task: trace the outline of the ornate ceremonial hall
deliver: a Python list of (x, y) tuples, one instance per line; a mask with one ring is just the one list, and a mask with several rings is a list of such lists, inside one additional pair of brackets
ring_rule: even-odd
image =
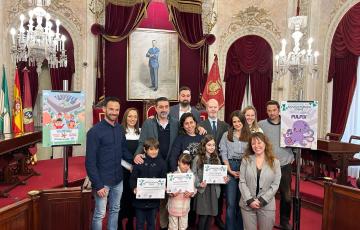
[[(165, 229), (283, 229), (306, 230), (359, 229), (360, 211), (360, 49), (360, 0), (57, 0), (0, 0), (0, 62), (1, 66), (0, 121), (0, 229), (145, 229)], [(184, 173), (181, 168), (184, 154), (192, 155), (187, 164), (191, 177), (192, 194), (171, 191), (169, 177), (177, 172)], [(225, 171), (220, 183), (205, 181), (206, 166), (215, 163), (206, 145), (214, 141), (216, 161)], [(142, 188), (140, 180), (145, 175), (146, 179), (163, 178), (167, 187)], [(181, 221), (184, 216), (175, 216), (178, 223), (173, 224), (173, 211), (181, 203), (186, 210), (185, 227)], [(165, 165), (165, 173), (155, 176), (155, 168), (160, 170), (161, 164), (148, 169), (159, 157)], [(259, 165), (255, 142), (261, 142), (265, 150), (261, 152), (264, 162)], [(256, 159), (253, 179), (246, 174), (252, 158)], [(247, 110), (254, 111), (253, 123), (248, 122)], [(114, 187), (121, 184), (120, 197), (115, 196)], [(153, 147), (159, 156), (151, 157)], [(135, 121), (131, 120), (131, 110), (135, 115)], [(288, 180), (284, 175), (288, 165)], [(148, 210), (154, 210), (150, 219)]]

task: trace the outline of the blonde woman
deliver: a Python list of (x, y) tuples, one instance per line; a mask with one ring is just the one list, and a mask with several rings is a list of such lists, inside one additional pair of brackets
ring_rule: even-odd
[(247, 123), (249, 126), (251, 132), (259, 132), (263, 133), (263, 130), (258, 126), (257, 121), (257, 112), (254, 106), (249, 105), (242, 110), (242, 115), (243, 113), (246, 119)]

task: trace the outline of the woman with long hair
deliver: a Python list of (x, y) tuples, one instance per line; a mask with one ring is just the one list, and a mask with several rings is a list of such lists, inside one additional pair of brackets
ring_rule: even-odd
[(220, 151), (222, 159), (224, 163), (227, 167), (229, 178), (229, 182), (226, 186), (226, 219), (225, 226), (227, 230), (236, 230), (234, 229), (243, 230), (243, 222), (241, 216), (240, 207), (238, 206), (240, 199), (241, 194), (238, 188), (239, 179), (240, 163), (245, 151), (247, 145), (248, 139), (251, 133), (249, 127), (246, 122), (245, 116), (238, 110), (231, 112), (230, 119), (231, 125), (228, 131), (224, 133), (220, 142)]
[(263, 133), (263, 130), (258, 126), (257, 119), (257, 112), (254, 106), (250, 105), (248, 106), (246, 106), (242, 111), (246, 119), (246, 120), (251, 132), (259, 132)]
[(179, 128), (179, 136), (177, 136), (174, 142), (169, 158), (169, 171), (172, 172), (177, 170), (177, 164), (179, 155), (185, 151), (189, 153), (193, 159), (197, 153), (199, 144), (202, 138), (201, 134), (198, 134), (197, 127), (197, 122), (195, 116), (191, 113), (184, 113), (181, 117), (179, 123), (180, 127)]
[[(118, 230), (122, 229), (122, 220), (125, 218), (129, 219), (126, 224), (126, 230), (133, 230), (133, 219), (135, 216), (135, 211), (133, 207), (132, 202), (134, 199), (134, 195), (131, 190), (129, 182), (130, 176), (130, 171), (124, 167), (123, 168), (124, 179), (123, 186), (123, 192), (120, 205), (121, 206), (119, 214), (118, 223)], [(138, 145), (140, 134), (141, 129), (139, 127), (139, 114), (137, 108), (128, 108), (125, 112), (121, 124), (125, 130), (125, 135), (126, 139), (127, 147), (130, 153), (134, 154)]]
[(257, 132), (251, 134), (248, 143), (248, 147), (242, 161), (240, 168), (240, 180), (239, 187), (242, 195), (240, 205), (245, 229), (249, 229), (272, 230), (275, 220), (275, 211), (276, 207), (275, 202), (275, 195), (279, 187), (281, 176), (280, 161), (275, 158), (270, 141), (263, 133)]

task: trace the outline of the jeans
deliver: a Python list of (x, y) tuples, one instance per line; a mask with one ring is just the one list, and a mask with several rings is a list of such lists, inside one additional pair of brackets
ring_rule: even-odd
[(281, 167), (281, 178), (279, 187), (280, 195), (280, 222), (281, 224), (285, 224), (289, 223), (290, 220), (291, 210), (292, 199), (291, 194), (291, 184), (292, 176), (291, 178), (292, 164), (288, 164)]
[(157, 208), (152, 208), (146, 209), (136, 208), (136, 230), (144, 230), (145, 220), (147, 225), (147, 230), (155, 230), (155, 222), (157, 210)]
[[(234, 177), (230, 175), (229, 177), (230, 179), (226, 186), (226, 200), (227, 204), (226, 215), (226, 225), (225, 223), (226, 230), (233, 230), (237, 229), (239, 230), (243, 230), (243, 222), (239, 204), (240, 198), (241, 196), (239, 188), (239, 179), (235, 179)], [(229, 162), (230, 168), (234, 171), (239, 171), (240, 169), (240, 160), (230, 160), (229, 158)]]
[(95, 230), (102, 230), (102, 223), (103, 219), (105, 216), (106, 212), (106, 208), (108, 200), (109, 198), (109, 214), (107, 230), (117, 230), (118, 226), (118, 215), (120, 208), (120, 202), (123, 190), (123, 181), (121, 181), (121, 182), (113, 186), (109, 186), (105, 185), (104, 187), (108, 190), (108, 192), (106, 196), (102, 198), (97, 195), (96, 193), (94, 194), (95, 198), (95, 208), (93, 216), (92, 225), (92, 229)]

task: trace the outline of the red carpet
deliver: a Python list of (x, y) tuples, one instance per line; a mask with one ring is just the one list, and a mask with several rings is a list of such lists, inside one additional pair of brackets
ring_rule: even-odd
[[(35, 171), (41, 174), (40, 176), (33, 176), (27, 180), (27, 185), (20, 185), (15, 188), (9, 192), (9, 198), (0, 198), (0, 208), (5, 206), (16, 202), (28, 197), (27, 192), (33, 190), (39, 190), (60, 187), (62, 187), (63, 183), (63, 159), (55, 159), (53, 160), (47, 160), (39, 161), (34, 167)], [(69, 160), (68, 175), (68, 179), (69, 183), (75, 181), (80, 180), (86, 177), (85, 164), (84, 166), (85, 157), (70, 157)], [(0, 188), (2, 189), (7, 186), (1, 185)]]
[[(306, 180), (308, 181), (304, 181), (302, 178), (300, 181), (300, 196), (307, 201), (323, 206), (324, 191), (323, 186), (320, 186), (322, 185)], [(292, 189), (293, 195), (295, 192), (295, 178), (293, 175), (292, 180)]]

